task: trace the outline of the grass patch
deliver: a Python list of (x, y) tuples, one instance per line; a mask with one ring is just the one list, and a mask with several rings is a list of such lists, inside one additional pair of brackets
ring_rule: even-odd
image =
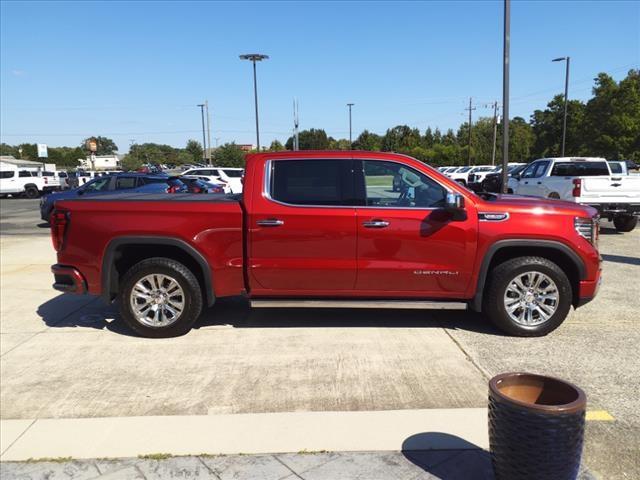
[(31, 458), (27, 459), (25, 463), (39, 463), (43, 462), (58, 463), (65, 463), (73, 461), (73, 457), (44, 457), (40, 458)]
[(140, 459), (151, 460), (163, 460), (168, 459), (173, 457), (173, 455), (169, 453), (154, 453), (150, 454), (138, 455), (139, 460)]

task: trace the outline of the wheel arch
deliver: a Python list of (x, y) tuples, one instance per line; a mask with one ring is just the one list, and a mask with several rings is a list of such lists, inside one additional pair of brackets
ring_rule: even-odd
[(566, 245), (560, 242), (549, 240), (515, 239), (496, 241), (489, 247), (481, 263), (476, 286), (476, 292), (470, 303), (470, 308), (475, 311), (480, 312), (482, 308), (482, 302), (489, 273), (494, 266), (512, 258), (523, 256), (537, 256), (545, 258), (559, 265), (567, 275), (572, 287), (572, 303), (575, 307), (579, 301), (579, 285), (581, 280), (586, 278), (586, 267), (579, 255)]
[(212, 274), (206, 258), (197, 250), (186, 242), (178, 238), (145, 236), (125, 236), (111, 240), (104, 251), (101, 270), (102, 297), (108, 304), (117, 295), (120, 285), (120, 280), (129, 268), (143, 260), (154, 257), (164, 257), (173, 259), (182, 263), (193, 272), (199, 282), (203, 297), (209, 307), (215, 302)]

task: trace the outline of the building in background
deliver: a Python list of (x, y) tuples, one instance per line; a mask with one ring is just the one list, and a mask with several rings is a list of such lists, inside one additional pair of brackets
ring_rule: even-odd
[(88, 156), (84, 159), (79, 159), (79, 169), (100, 171), (103, 170), (121, 170), (121, 156), (114, 154), (110, 155), (104, 155)]

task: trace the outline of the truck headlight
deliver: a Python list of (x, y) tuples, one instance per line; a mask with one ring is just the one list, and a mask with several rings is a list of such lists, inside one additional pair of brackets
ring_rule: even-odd
[(587, 240), (593, 245), (597, 247), (598, 236), (599, 232), (599, 223), (597, 218), (574, 217), (574, 226), (577, 233), (581, 236)]

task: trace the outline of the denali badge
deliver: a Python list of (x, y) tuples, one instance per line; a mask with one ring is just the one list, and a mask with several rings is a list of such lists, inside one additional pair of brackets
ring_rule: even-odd
[(509, 217), (509, 213), (495, 212), (479, 212), (478, 217), (480, 221), (494, 221), (494, 222), (507, 220)]
[(412, 272), (416, 275), (445, 275), (450, 276), (455, 275), (459, 275), (459, 271), (437, 270), (415, 270)]

